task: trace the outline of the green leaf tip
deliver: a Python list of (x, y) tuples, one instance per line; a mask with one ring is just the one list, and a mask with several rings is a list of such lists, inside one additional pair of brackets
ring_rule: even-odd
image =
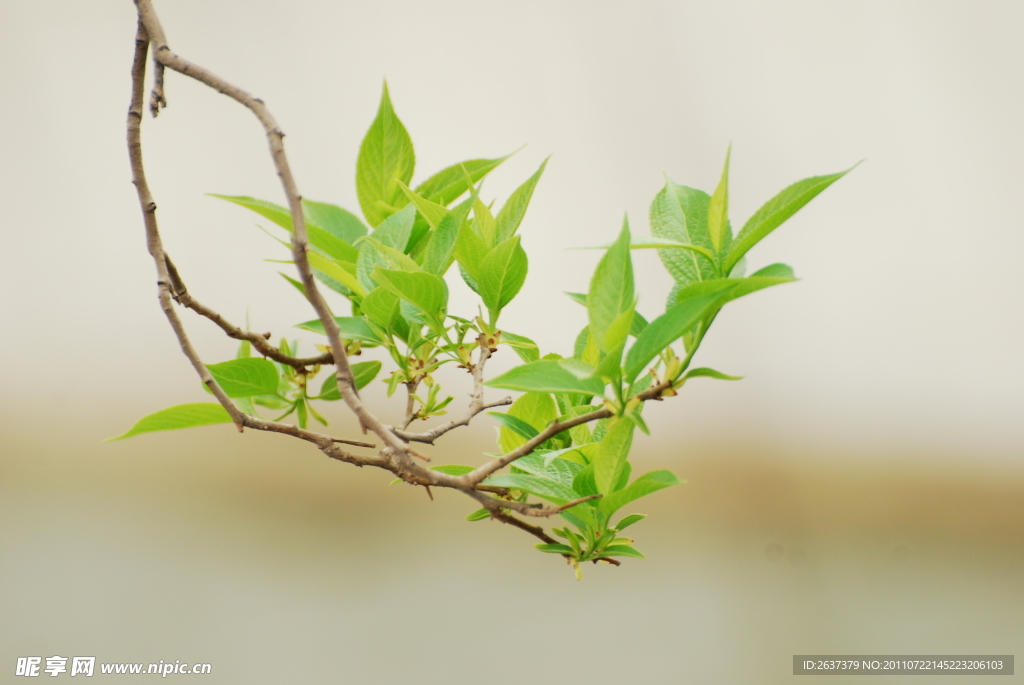
[(231, 423), (232, 419), (224, 408), (219, 403), (188, 403), (167, 408), (141, 418), (136, 424), (125, 433), (119, 436), (106, 439), (105, 442), (121, 440), (143, 433), (187, 428), (208, 425)]

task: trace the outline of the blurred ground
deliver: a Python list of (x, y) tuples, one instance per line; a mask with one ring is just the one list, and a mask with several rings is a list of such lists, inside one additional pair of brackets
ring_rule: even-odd
[[(647, 446), (637, 468), (671, 467), (690, 483), (656, 495), (638, 509), (651, 517), (633, 530), (648, 558), (617, 567), (587, 567), (580, 583), (558, 559), (532, 551), (532, 537), (494, 523), (461, 520), (473, 507), (452, 493), (441, 493), (432, 504), (421, 490), (389, 485), (387, 475), (337, 464), (283, 438), (217, 427), (101, 445), (94, 425), (81, 424), (78, 438), (58, 438), (28, 417), (4, 425), (5, 460), (0, 461), (0, 641), (5, 673), (17, 655), (96, 655), (99, 661), (187, 661), (213, 663), (212, 683), (280, 682), (443, 683), (554, 681), (673, 683), (789, 682), (794, 653), (1014, 653), (1024, 637), (1019, 609), (1024, 603), (1024, 478), (1008, 471), (864, 467), (750, 446)], [(473, 459), (455, 449), (453, 462)]]

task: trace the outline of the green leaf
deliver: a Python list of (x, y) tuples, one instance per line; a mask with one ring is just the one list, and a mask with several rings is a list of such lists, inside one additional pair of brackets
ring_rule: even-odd
[(737, 236), (723, 265), (723, 271), (729, 273), (732, 268), (751, 248), (833, 183), (848, 173), (855, 167), (835, 174), (814, 177), (802, 180), (789, 186), (763, 205), (746, 223)]
[(512, 193), (496, 217), (497, 229), (496, 241), (500, 243), (509, 239), (517, 230), (523, 219), (535, 188), (549, 160), (545, 159), (537, 171), (531, 177)]
[(340, 283), (353, 292), (361, 296), (365, 294), (366, 290), (354, 274), (344, 267), (342, 263), (336, 262), (315, 252), (311, 251), (306, 254), (311, 267)]
[(506, 413), (496, 412), (487, 412), (502, 424), (520, 436), (528, 440), (538, 435), (539, 431), (524, 420)]
[(488, 249), (493, 248), (497, 242), (497, 223), (489, 208), (476, 195), (473, 205), (473, 212), (474, 216), (472, 224), (474, 229), (482, 238)]
[[(630, 249), (680, 249), (689, 250), (704, 256), (710, 260), (714, 260), (714, 253), (706, 248), (690, 244), (679, 242), (675, 240), (653, 236), (634, 236), (631, 238)], [(577, 249), (607, 249), (612, 245), (605, 245), (603, 246), (594, 247), (574, 248)]]
[(455, 249), (455, 257), (462, 268), (464, 280), (475, 292), (479, 292), (479, 276), (484, 260), (489, 253), (489, 249), (483, 238), (468, 224), (464, 223), (460, 227)]
[(447, 306), (448, 290), (444, 281), (437, 276), (424, 272), (409, 273), (411, 272), (384, 269), (379, 266), (371, 273), (374, 280), (400, 298), (415, 306), (438, 325)]
[[(792, 282), (796, 279), (790, 276), (765, 276), (756, 274), (745, 278), (739, 278), (719, 279), (690, 284), (676, 291), (673, 296), (671, 302), (679, 303), (686, 299), (698, 297), (710, 293), (721, 293), (724, 298), (720, 304), (721, 305), (757, 291), (776, 285)], [(783, 269), (779, 269), (777, 273), (782, 273)], [(784, 267), (784, 265), (774, 265), (773, 266)], [(762, 270), (756, 273), (761, 273), (766, 270)], [(728, 289), (731, 284), (732, 290)]]
[(733, 283), (720, 283), (719, 288), (705, 294), (691, 296), (680, 300), (663, 314), (648, 325), (638, 337), (626, 356), (625, 365), (625, 380), (630, 383), (642, 372), (648, 363), (727, 299), (729, 288), (735, 287)]
[(572, 556), (574, 553), (572, 549), (568, 546), (563, 544), (554, 543), (552, 544), (541, 544), (535, 545), (536, 549), (548, 553), (554, 553)]
[(635, 426), (632, 421), (624, 417), (616, 417), (609, 420), (607, 432), (601, 441), (593, 463), (594, 469), (594, 478), (598, 491), (606, 496), (613, 492), (627, 460)]
[(577, 448), (568, 448), (568, 449), (546, 454), (534, 453), (516, 460), (513, 464), (515, 468), (536, 476), (556, 481), (571, 489), (576, 475), (584, 468), (583, 464), (561, 458), (550, 458), (552, 454), (565, 454), (573, 451)]
[(599, 508), (606, 514), (610, 516), (627, 504), (640, 498), (667, 487), (679, 484), (679, 480), (672, 472), (665, 470), (660, 470), (644, 474), (626, 487), (616, 492), (607, 495), (598, 502)]
[[(508, 452), (518, 447), (546, 428), (549, 423), (557, 417), (557, 410), (554, 402), (550, 395), (546, 393), (529, 392), (517, 399), (509, 408), (507, 413), (502, 415), (495, 414), (496, 418), (504, 423), (505, 427), (500, 430), (498, 442), (503, 452)], [(512, 420), (526, 424), (518, 427), (512, 425)], [(498, 416), (507, 417), (507, 422)]]
[(647, 559), (644, 555), (634, 548), (627, 545), (611, 545), (601, 552), (602, 556), (607, 557), (622, 556), (633, 557), (643, 559)]
[(741, 380), (744, 377), (738, 376), (731, 376), (706, 367), (690, 369), (683, 377), (684, 381), (686, 379), (700, 377), (708, 377), (722, 380), (733, 381)]
[(448, 212), (447, 208), (443, 206), (430, 201), (424, 198), (399, 181), (398, 184), (404, 193), (427, 222), (430, 227), (436, 229), (441, 220), (446, 216)]
[(351, 246), (360, 238), (368, 234), (368, 229), (358, 217), (347, 210), (332, 204), (319, 202), (303, 199), (302, 204), (307, 222), (320, 228)]
[(245, 358), (232, 360), (220, 363), (207, 365), (207, 369), (224, 391), (228, 397), (251, 397), (261, 395), (271, 395), (277, 393), (280, 379), (280, 373), (273, 363), (267, 360), (259, 358)]
[[(379, 344), (383, 344), (382, 340), (378, 337), (362, 317), (334, 317), (343, 338)], [(295, 327), (317, 333), (321, 335), (325, 335), (322, 323), (319, 318), (295, 325)]]
[(559, 504), (563, 504), (577, 498), (576, 493), (570, 488), (556, 481), (527, 474), (500, 474), (484, 479), (483, 484), (518, 489)]
[(416, 215), (416, 210), (414, 206), (407, 206), (398, 212), (392, 215), (382, 223), (370, 234), (373, 239), (401, 253), (407, 253), (412, 230)]
[(518, 293), (525, 281), (528, 269), (528, 260), (525, 252), (521, 246), (519, 236), (514, 236), (495, 247), (483, 260), (477, 280), (478, 290), (489, 311), (492, 325), (496, 322), (500, 312)]
[(602, 395), (605, 383), (597, 378), (581, 380), (555, 360), (540, 360), (517, 367), (485, 383), (486, 386), (528, 392), (571, 392), (589, 395)]
[(273, 203), (246, 196), (231, 196), (215, 194), (209, 194), (209, 196), (237, 204), (257, 213), (291, 232), (292, 228), (292, 219), (289, 209)]
[(708, 210), (708, 230), (712, 245), (716, 254), (723, 252), (728, 247), (731, 240), (731, 235), (729, 231), (728, 214), (728, 183), (729, 165), (731, 153), (731, 143), (728, 149), (720, 181), (710, 200)]
[(613, 528), (617, 531), (621, 531), (630, 526), (646, 518), (646, 515), (640, 514), (631, 514), (620, 520)]
[(529, 363), (540, 359), (539, 349), (536, 343), (531, 339), (506, 331), (502, 331), (500, 344), (508, 344), (523, 361)]
[(395, 211), (406, 204), (402, 191), (395, 180), (408, 184), (412, 177), (415, 164), (415, 157), (412, 142), (407, 131), (393, 110), (386, 81), (377, 114), (361, 144), (357, 162), (356, 183), (357, 194), (363, 213), (370, 225), (376, 227)]
[[(370, 383), (380, 372), (382, 364), (379, 360), (370, 361), (351, 364), (351, 368), (356, 388), (361, 389)], [(313, 398), (328, 401), (340, 400), (341, 396), (338, 386), (336, 373), (331, 372), (325, 379), (321, 387), (319, 397)]]
[[(653, 200), (650, 210), (650, 221), (652, 233), (657, 237), (695, 246), (710, 252), (714, 249), (708, 230), (708, 207), (711, 199), (705, 192), (677, 184), (666, 177), (666, 184)], [(687, 283), (714, 278), (719, 276), (713, 259), (697, 251), (674, 249), (659, 250), (659, 256), (668, 271), (676, 281)]]
[(750, 278), (779, 278), (789, 280), (795, 280), (795, 275), (792, 268), (785, 264), (777, 263), (765, 267), (751, 274)]
[(144, 417), (125, 433), (119, 436), (105, 440), (112, 441), (124, 439), (148, 432), (171, 430), (207, 425), (229, 423), (233, 422), (227, 412), (219, 403), (188, 403), (164, 409)]
[(475, 467), (463, 465), (451, 464), (447, 465), (439, 465), (431, 467), (431, 469), (448, 475), (457, 476), (462, 476), (475, 470)]
[(607, 337), (609, 330), (622, 313), (634, 308), (635, 302), (633, 271), (629, 248), (630, 234), (628, 223), (624, 220), (623, 227), (617, 240), (601, 259), (593, 275), (587, 299), (590, 333), (601, 350), (607, 352), (618, 342)]
[(464, 224), (468, 215), (470, 207), (470, 202), (466, 201), (447, 213), (440, 221), (435, 230), (431, 232), (428, 242), (424, 250), (422, 264), (425, 271), (442, 277), (454, 260), (454, 253), (461, 228)]
[(418, 270), (419, 266), (404, 254), (416, 214), (415, 206), (410, 205), (390, 217), (373, 232), (371, 236), (360, 241), (360, 249), (356, 264), (356, 275), (360, 283), (367, 292), (374, 289), (376, 284), (369, 275), (376, 266), (393, 269)]
[(399, 302), (398, 297), (384, 287), (378, 287), (370, 292), (362, 301), (360, 306), (365, 315), (375, 324), (386, 330), (391, 330), (393, 322), (399, 311)]
[(495, 159), (477, 159), (469, 160), (452, 165), (435, 174), (422, 183), (415, 189), (416, 193), (425, 198), (443, 206), (447, 206), (464, 193), (470, 189), (472, 183), (476, 183), (504, 161), (511, 155)]
[(477, 510), (466, 516), (466, 520), (471, 522), (478, 521), (490, 518), (490, 512), (485, 508)]

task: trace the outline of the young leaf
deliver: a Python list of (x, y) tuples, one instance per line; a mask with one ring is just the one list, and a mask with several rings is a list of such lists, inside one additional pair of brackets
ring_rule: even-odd
[(574, 490), (556, 481), (527, 474), (499, 474), (485, 479), (483, 484), (518, 489), (559, 504), (578, 498)]
[(765, 267), (751, 274), (750, 278), (778, 278), (790, 280), (795, 280), (795, 275), (792, 268), (786, 264), (776, 263)]
[(518, 293), (525, 281), (528, 269), (528, 260), (525, 252), (520, 244), (519, 236), (513, 236), (496, 247), (486, 256), (481, 264), (477, 280), (478, 290), (489, 311), (492, 326), (496, 321), (500, 312)]
[(167, 408), (146, 416), (141, 419), (130, 429), (125, 434), (105, 440), (110, 441), (125, 439), (143, 433), (186, 428), (207, 425), (229, 423), (233, 422), (227, 412), (219, 403), (188, 403)]
[(530, 474), (559, 482), (566, 486), (571, 488), (576, 475), (584, 468), (583, 464), (561, 458), (551, 458), (551, 454), (558, 454), (563, 455), (569, 452), (575, 451), (576, 447), (551, 453), (543, 454), (534, 453), (521, 458), (514, 462), (514, 467)]
[(582, 393), (588, 395), (602, 395), (605, 383), (597, 378), (581, 380), (555, 360), (540, 360), (517, 367), (485, 383), (486, 386), (528, 392)]
[(723, 252), (728, 247), (731, 240), (728, 221), (728, 183), (729, 165), (731, 153), (731, 144), (727, 153), (720, 181), (710, 200), (708, 210), (708, 230), (712, 245), (716, 254)]
[(618, 341), (608, 339), (607, 335), (613, 323), (622, 313), (632, 309), (635, 305), (633, 270), (629, 248), (630, 236), (628, 222), (624, 220), (623, 227), (617, 240), (601, 259), (593, 275), (587, 299), (590, 333), (601, 350), (607, 352)]
[(463, 223), (460, 228), (455, 248), (455, 257), (462, 268), (462, 274), (465, 281), (475, 292), (479, 292), (478, 284), (480, 271), (489, 249), (482, 237), (467, 223)]
[(759, 209), (747, 222), (737, 236), (723, 265), (723, 271), (728, 273), (746, 252), (833, 183), (851, 171), (852, 167), (842, 172), (805, 179), (791, 185), (779, 193)]
[(446, 207), (470, 188), (470, 183), (475, 183), (483, 178), (491, 171), (507, 159), (510, 155), (495, 159), (479, 159), (469, 160), (450, 166), (435, 174), (419, 185), (415, 190), (417, 194), (433, 202)]
[[(722, 293), (723, 299), (721, 305), (757, 291), (776, 285), (792, 282), (796, 279), (791, 276), (774, 276), (758, 275), (771, 268), (773, 273), (784, 273), (785, 265), (775, 265), (762, 270), (751, 276), (744, 278), (719, 279), (694, 283), (678, 289), (670, 298), (670, 307), (683, 300), (713, 293)], [(733, 289), (728, 289), (731, 283)], [(781, 267), (776, 270), (772, 267)]]
[(276, 394), (279, 386), (280, 374), (272, 362), (261, 358), (245, 358), (232, 360), (216, 364), (207, 365), (207, 369), (224, 391), (228, 397), (249, 397)]
[(630, 383), (641, 373), (649, 362), (722, 303), (734, 284), (730, 283), (722, 283), (718, 289), (705, 294), (688, 297), (680, 300), (663, 314), (648, 325), (638, 337), (626, 356), (625, 363), (625, 380)]
[(371, 236), (360, 241), (359, 245), (360, 249), (356, 264), (356, 276), (367, 293), (377, 286), (370, 275), (376, 266), (392, 269), (398, 269), (414, 271), (419, 270), (419, 266), (404, 254), (416, 214), (415, 206), (410, 205), (390, 217), (373, 232)]
[(393, 322), (399, 311), (399, 300), (392, 292), (382, 287), (378, 287), (370, 292), (362, 301), (361, 308), (370, 321), (386, 330), (390, 330)]
[[(380, 372), (383, 364), (379, 361), (373, 361), (353, 363), (351, 367), (356, 388), (361, 389), (370, 383)], [(341, 400), (341, 396), (338, 386), (336, 373), (330, 373), (322, 384), (319, 395), (316, 399), (331, 401)]]
[(368, 229), (359, 218), (350, 212), (336, 205), (303, 199), (302, 204), (308, 225), (315, 225), (351, 246), (360, 238), (368, 234)]
[(407, 203), (396, 180), (406, 184), (411, 180), (415, 164), (415, 157), (412, 142), (405, 128), (393, 110), (387, 86), (385, 82), (377, 115), (362, 142), (357, 161), (356, 186), (358, 198), (364, 215), (372, 227), (378, 226), (389, 216)]
[(614, 527), (615, 530), (620, 532), (626, 528), (646, 518), (646, 515), (640, 514), (631, 514), (620, 520)]
[[(362, 317), (334, 317), (343, 338), (379, 344), (383, 344), (382, 340), (378, 337)], [(321, 335), (325, 334), (323, 326), (319, 318), (295, 325), (295, 327), (317, 333)]]
[(529, 392), (516, 400), (505, 415), (492, 414), (504, 423), (505, 427), (500, 430), (498, 443), (503, 452), (507, 452), (515, 449), (547, 427), (549, 423), (557, 417), (557, 412), (554, 402), (549, 394), (543, 393)]
[(684, 380), (697, 377), (708, 377), (722, 380), (733, 381), (741, 380), (744, 377), (738, 376), (730, 376), (707, 367), (702, 367), (689, 370), (683, 377)]
[[(653, 236), (634, 236), (631, 238), (630, 249), (679, 249), (688, 250), (704, 256), (711, 261), (715, 259), (714, 253), (706, 248), (695, 245), (679, 242), (675, 240)], [(612, 245), (604, 245), (594, 248), (574, 248), (577, 249), (607, 249)]]
[(407, 206), (398, 212), (392, 215), (375, 229), (370, 236), (381, 243), (402, 253), (407, 253), (412, 229), (416, 214), (415, 206)]
[(442, 277), (454, 259), (454, 253), (461, 228), (464, 224), (468, 215), (471, 203), (467, 200), (452, 210), (446, 213), (430, 236), (423, 253), (422, 265), (424, 270)]
[(571, 556), (575, 553), (568, 545), (554, 543), (552, 544), (541, 544), (535, 545), (536, 549), (548, 553), (554, 553)]
[(466, 520), (471, 522), (478, 521), (490, 518), (490, 512), (485, 508), (477, 510), (466, 516)]
[(633, 557), (643, 559), (647, 559), (644, 555), (634, 548), (627, 545), (611, 545), (601, 552), (602, 555), (606, 557), (622, 556)]
[(473, 228), (481, 237), (488, 248), (493, 248), (497, 243), (497, 223), (489, 208), (476, 196), (473, 205)]
[(610, 516), (628, 503), (662, 489), (680, 483), (679, 479), (672, 473), (666, 470), (659, 470), (642, 475), (632, 483), (620, 490), (607, 495), (598, 501), (598, 507), (606, 514)]
[(538, 170), (531, 177), (512, 193), (496, 217), (497, 229), (496, 242), (501, 243), (508, 239), (516, 232), (525, 214), (535, 188), (549, 160), (545, 159)]
[(534, 341), (528, 338), (506, 331), (502, 331), (501, 338), (502, 336), (501, 344), (508, 344), (523, 361), (527, 363), (540, 360), (540, 356), (538, 347)]
[(630, 419), (623, 417), (615, 417), (609, 421), (608, 429), (599, 446), (598, 451), (593, 463), (595, 483), (599, 492), (607, 496), (614, 492), (627, 460), (635, 425)]
[(447, 305), (448, 291), (446, 284), (441, 278), (432, 274), (423, 272), (411, 272), (384, 269), (379, 266), (372, 271), (372, 276), (381, 286), (386, 288), (401, 299), (410, 303), (423, 312), (426, 316), (439, 322)]
[(257, 213), (291, 232), (292, 228), (292, 218), (288, 208), (269, 202), (246, 196), (230, 196), (210, 193), (209, 196), (237, 204)]
[(397, 182), (403, 192), (412, 203), (427, 222), (430, 227), (436, 229), (438, 225), (448, 212), (445, 207), (430, 201), (418, 194), (400, 181)]
[(475, 470), (475, 468), (471, 466), (452, 464), (447, 465), (440, 465), (431, 467), (431, 469), (448, 475), (457, 476), (462, 476)]
[[(657, 194), (650, 207), (650, 223), (653, 236), (696, 246), (713, 252), (713, 245), (708, 230), (708, 208), (711, 198), (702, 191), (679, 185), (666, 177), (665, 187)], [(718, 276), (714, 260), (697, 251), (677, 249), (659, 250), (659, 255), (666, 268), (676, 281), (687, 283), (714, 278)]]
[(308, 251), (307, 256), (311, 267), (317, 271), (340, 283), (349, 290), (361, 296), (365, 294), (366, 290), (363, 285), (353, 273), (346, 269), (344, 263), (333, 261), (313, 251)]
[(508, 428), (521, 437), (527, 440), (531, 439), (537, 435), (539, 431), (522, 419), (506, 413), (496, 412), (487, 412), (492, 416), (507, 428)]

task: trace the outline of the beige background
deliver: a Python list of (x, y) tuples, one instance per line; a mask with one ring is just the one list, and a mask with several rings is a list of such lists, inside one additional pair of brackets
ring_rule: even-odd
[[(652, 497), (636, 535), (649, 560), (587, 570), (583, 583), (519, 532), (492, 523), (466, 524), (467, 501), (443, 492), (432, 505), (421, 492), (328, 460), (288, 439), (215, 427), (102, 444), (142, 415), (171, 404), (205, 399), (160, 314), (126, 158), (124, 128), (134, 21), (131, 2), (6, 0), (0, 7), (2, 164), (0, 485), (0, 682), (8, 682), (17, 656), (96, 655), (99, 661), (212, 662), (210, 682), (507, 683), (563, 681), (669, 683), (789, 682), (793, 653), (1014, 653), (1024, 636), (1024, 494), (1022, 202), (1024, 7), (1013, 2), (551, 2), (481, 3), (196, 1), (156, 2), (173, 49), (264, 98), (281, 124), (303, 194), (357, 209), (352, 176), (358, 144), (374, 113), (383, 77), (416, 144), (418, 179), (456, 160), (524, 149), (490, 177), (486, 193), (502, 198), (553, 153), (522, 231), (532, 273), (503, 324), (537, 339), (544, 351), (565, 351), (586, 317), (558, 291), (584, 289), (598, 254), (564, 249), (608, 242), (626, 210), (637, 233), (647, 233), (646, 210), (665, 172), (681, 183), (712, 189), (728, 142), (733, 142), (732, 208), (736, 224), (787, 183), (868, 160), (751, 253), (754, 268), (780, 260), (793, 265), (802, 281), (729, 305), (697, 361), (747, 378), (741, 383), (694, 382), (679, 399), (647, 410), (655, 436), (637, 444), (636, 468), (670, 467), (690, 483)], [(279, 334), (313, 315), (262, 259), (283, 255), (243, 211), (203, 196), (207, 191), (282, 200), (259, 127), (238, 105), (179, 76), (168, 75), (169, 110), (144, 125), (147, 162), (166, 242), (194, 292), (230, 317)], [(433, 452), (441, 461), (471, 463), (492, 448), (493, 429), (484, 421)], [(636, 254), (642, 312), (656, 316), (670, 284), (653, 254)], [(202, 321), (185, 317), (207, 360), (227, 359), (235, 347)], [(332, 429), (351, 435), (352, 423), (331, 407)], [(378, 388), (367, 394), (385, 417), (393, 413)], [(465, 288), (452, 281), (455, 306), (469, 306)]]

